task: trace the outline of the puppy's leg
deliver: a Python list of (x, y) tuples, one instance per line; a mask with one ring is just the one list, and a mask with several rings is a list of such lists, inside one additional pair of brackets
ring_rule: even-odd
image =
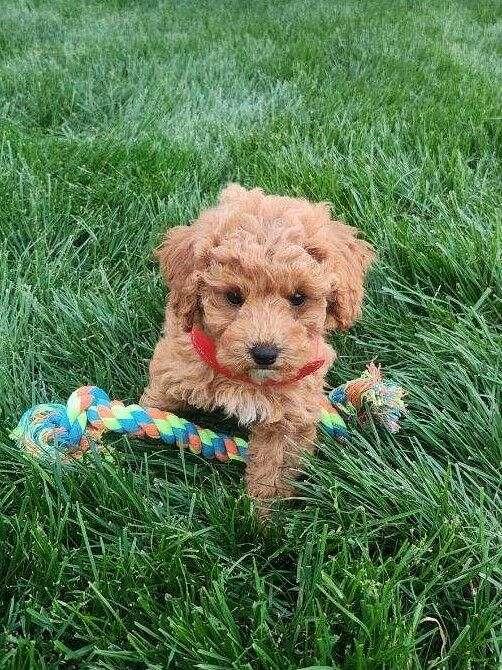
[(263, 516), (267, 516), (270, 511), (270, 504), (273, 499), (291, 497), (294, 493), (294, 487), (289, 480), (296, 478), (298, 474), (297, 469), (302, 452), (314, 453), (315, 447), (316, 428), (314, 422), (292, 426), (290, 421), (271, 424), (257, 424), (252, 428), (249, 445), (249, 460), (247, 465), (245, 478), (248, 493), (258, 504), (259, 513)]
[(144, 391), (138, 403), (143, 407), (147, 408), (151, 407), (171, 412), (175, 412), (184, 408), (187, 405), (183, 402), (172, 393), (167, 392), (160, 386), (155, 385), (150, 382)]
[(179, 370), (181, 366), (177, 369), (172, 363), (175, 358), (176, 351), (173, 344), (166, 338), (162, 338), (157, 344), (150, 362), (149, 369), (149, 379), (148, 384), (145, 388), (138, 403), (144, 407), (154, 407), (163, 410), (174, 412), (181, 409), (186, 406), (186, 403), (180, 399), (181, 395), (179, 388)]

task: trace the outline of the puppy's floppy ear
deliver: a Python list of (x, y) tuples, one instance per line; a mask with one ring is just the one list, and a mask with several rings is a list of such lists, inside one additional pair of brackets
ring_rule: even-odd
[(191, 329), (198, 309), (198, 299), (199, 263), (198, 252), (200, 229), (195, 225), (175, 227), (168, 230), (161, 245), (155, 250), (154, 255), (158, 259), (162, 275), (170, 287), (169, 304), (176, 316), (181, 320), (182, 326), (187, 331)]
[(373, 248), (368, 242), (358, 239), (356, 230), (340, 222), (332, 221), (328, 228), (323, 229), (324, 234), (311, 241), (308, 250), (326, 269), (332, 278), (331, 292), (328, 298), (326, 325), (326, 330), (347, 330), (360, 315), (364, 293), (364, 277), (375, 255)]

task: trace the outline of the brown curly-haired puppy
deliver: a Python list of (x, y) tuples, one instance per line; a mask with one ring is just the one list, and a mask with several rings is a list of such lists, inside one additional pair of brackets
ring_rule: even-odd
[[(324, 338), (328, 330), (347, 329), (361, 312), (364, 275), (373, 257), (371, 245), (358, 239), (353, 228), (331, 219), (329, 206), (301, 199), (266, 195), (259, 189), (247, 190), (237, 184), (223, 189), (217, 207), (204, 211), (192, 225), (170, 229), (157, 253), (161, 269), (170, 286), (164, 330), (151, 359), (149, 381), (140, 404), (176, 412), (188, 404), (206, 410), (220, 408), (250, 427), (249, 460), (246, 471), (247, 491), (264, 512), (272, 498), (290, 496), (301, 451), (314, 449), (315, 428), (323, 395), (323, 377), (336, 355)], [(203, 346), (209, 342), (213, 347), (212, 354)]]

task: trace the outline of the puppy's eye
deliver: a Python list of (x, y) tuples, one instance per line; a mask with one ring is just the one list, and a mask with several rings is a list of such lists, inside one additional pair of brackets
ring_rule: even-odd
[(233, 305), (240, 306), (244, 303), (244, 297), (237, 291), (227, 291), (225, 294), (226, 299), (229, 303)]
[(306, 297), (303, 293), (297, 291), (288, 297), (289, 301), (293, 306), (300, 306), (305, 303), (306, 299)]

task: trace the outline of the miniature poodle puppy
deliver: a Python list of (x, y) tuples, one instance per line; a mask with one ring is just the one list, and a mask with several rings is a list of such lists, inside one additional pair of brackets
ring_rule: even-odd
[(324, 376), (336, 355), (325, 339), (327, 331), (348, 329), (361, 312), (364, 276), (373, 258), (372, 246), (358, 238), (354, 229), (331, 219), (329, 205), (295, 198), (265, 195), (261, 189), (248, 190), (234, 183), (223, 190), (216, 207), (204, 211), (191, 225), (169, 229), (162, 244), (156, 251), (162, 273), (170, 287), (162, 337), (157, 344), (149, 368), (149, 381), (140, 401), (141, 405), (176, 412), (188, 405), (205, 410), (220, 408), (250, 429), (249, 458), (246, 469), (247, 491), (265, 514), (271, 499), (291, 496), (301, 452), (314, 450), (317, 421), (323, 399)]

